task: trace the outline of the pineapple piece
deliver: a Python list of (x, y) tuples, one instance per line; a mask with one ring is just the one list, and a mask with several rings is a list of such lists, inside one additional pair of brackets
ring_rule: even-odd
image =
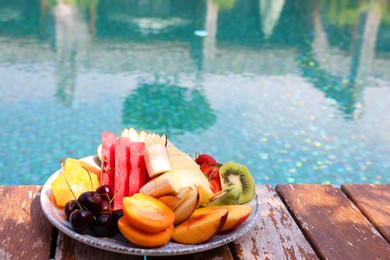
[(95, 173), (87, 171), (77, 159), (67, 158), (64, 165), (63, 172), (51, 183), (51, 187), (54, 195), (57, 206), (64, 207), (67, 202), (74, 199), (78, 198), (80, 194), (86, 191), (93, 191), (100, 186), (99, 182), (98, 177)]

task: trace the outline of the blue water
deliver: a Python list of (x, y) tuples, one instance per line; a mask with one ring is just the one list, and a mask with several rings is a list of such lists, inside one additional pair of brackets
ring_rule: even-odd
[(214, 155), (220, 162), (235, 161), (247, 165), (259, 183), (390, 183), (390, 3), (386, 1), (295, 1), (209, 0), (123, 1), (83, 0), (63, 2), (52, 0), (0, 1), (0, 185), (41, 184), (59, 167), (59, 161), (67, 157), (79, 158), (95, 153), (103, 130), (119, 134), (125, 126), (168, 134), (170, 141), (187, 153), (204, 152)]

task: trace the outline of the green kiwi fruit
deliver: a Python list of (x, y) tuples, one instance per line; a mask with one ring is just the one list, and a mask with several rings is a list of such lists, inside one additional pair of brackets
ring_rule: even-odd
[(252, 175), (247, 167), (241, 164), (233, 162), (228, 162), (221, 166), (219, 170), (220, 177), (222, 189), (232, 185), (236, 185), (240, 187), (241, 193), (239, 197), (238, 204), (243, 204), (253, 199), (255, 195), (255, 181)]
[(238, 199), (240, 195), (241, 191), (241, 188), (235, 185), (232, 185), (225, 188), (221, 191), (217, 193), (212, 197), (207, 205), (208, 206), (213, 206), (230, 205), (234, 205), (238, 203)]

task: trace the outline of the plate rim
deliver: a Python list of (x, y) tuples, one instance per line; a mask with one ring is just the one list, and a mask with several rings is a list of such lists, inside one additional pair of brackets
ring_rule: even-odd
[[(80, 242), (99, 249), (130, 255), (153, 256), (166, 256), (183, 255), (201, 252), (213, 249), (231, 242), (246, 234), (254, 225), (260, 215), (259, 200), (259, 196), (256, 191), (254, 199), (251, 202), (247, 203), (253, 206), (252, 211), (248, 218), (236, 229), (226, 234), (214, 236), (215, 238), (200, 244), (192, 245), (185, 245), (171, 241), (169, 241), (165, 246), (150, 248), (138, 247), (128, 241), (128, 245), (126, 246), (119, 244), (115, 245), (115, 247), (110, 245), (110, 243), (121, 242), (112, 238), (104, 238), (96, 237), (86, 234), (82, 235), (77, 233), (62, 223), (67, 220), (60, 221), (59, 222), (46, 206), (48, 204), (57, 211), (59, 210), (52, 202), (49, 198), (47, 193), (51, 190), (51, 184), (57, 176), (61, 173), (61, 169), (57, 169), (46, 181), (41, 190), (40, 203), (45, 216), (59, 231)], [(92, 155), (79, 159), (84, 161), (91, 162), (97, 155)], [(168, 245), (180, 245), (179, 249), (165, 248)], [(124, 237), (120, 233), (117, 235)]]

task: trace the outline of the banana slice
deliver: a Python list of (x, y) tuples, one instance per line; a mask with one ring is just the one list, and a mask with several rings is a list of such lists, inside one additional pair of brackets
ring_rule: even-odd
[(170, 195), (175, 195), (179, 192), (179, 188), (176, 183), (173, 177), (167, 172), (153, 179), (148, 182), (140, 189), (140, 193), (146, 194), (157, 198), (162, 196), (172, 194)]
[(165, 146), (164, 146), (160, 144), (155, 144), (146, 148), (144, 153), (144, 157), (147, 170), (149, 177), (152, 178), (163, 173), (171, 170), (170, 162), (168, 156)]

